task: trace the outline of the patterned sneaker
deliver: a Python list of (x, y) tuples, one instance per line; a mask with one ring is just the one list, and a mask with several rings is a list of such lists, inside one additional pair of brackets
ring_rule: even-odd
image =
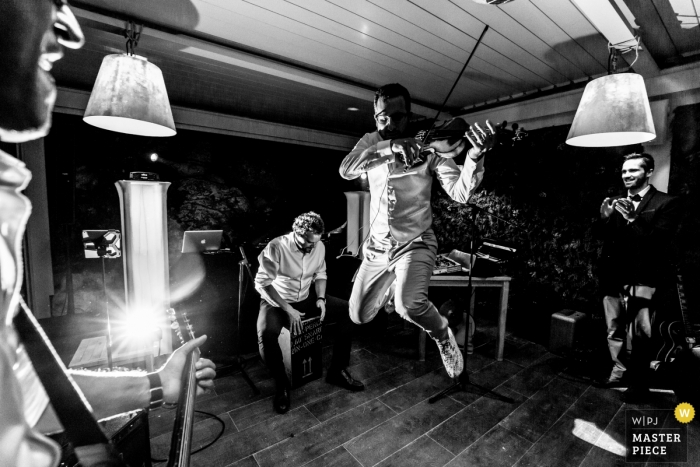
[(462, 355), (459, 349), (454, 336), (450, 328), (448, 328), (448, 339), (441, 341), (436, 341), (447, 373), (452, 379), (458, 376), (462, 373), (464, 364)]

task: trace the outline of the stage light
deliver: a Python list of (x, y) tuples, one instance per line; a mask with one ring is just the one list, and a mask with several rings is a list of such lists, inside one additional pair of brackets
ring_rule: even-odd
[(354, 112), (360, 110), (356, 107), (348, 107), (347, 110), (350, 111)]
[(366, 180), (367, 178), (367, 174), (363, 172), (360, 177), (362, 180)]
[(150, 155), (150, 159), (152, 162), (156, 162), (159, 158), (158, 154), (157, 153), (153, 153)]

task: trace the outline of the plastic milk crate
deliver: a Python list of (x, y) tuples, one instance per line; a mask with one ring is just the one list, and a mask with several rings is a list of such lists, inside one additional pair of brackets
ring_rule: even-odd
[(319, 316), (303, 321), (303, 330), (301, 334), (292, 334), (284, 327), (278, 339), (283, 356), (286, 372), (293, 389), (299, 387), (310, 381), (320, 378), (322, 374), (322, 323)]
[(549, 350), (552, 352), (560, 352), (569, 350), (573, 350), (576, 338), (579, 337), (585, 323), (586, 314), (576, 311), (567, 309), (552, 314), (550, 331)]

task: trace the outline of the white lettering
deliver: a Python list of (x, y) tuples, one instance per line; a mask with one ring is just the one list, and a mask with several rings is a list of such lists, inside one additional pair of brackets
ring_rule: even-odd
[(666, 446), (634, 446), (633, 449), (633, 454), (644, 455), (666, 455)]

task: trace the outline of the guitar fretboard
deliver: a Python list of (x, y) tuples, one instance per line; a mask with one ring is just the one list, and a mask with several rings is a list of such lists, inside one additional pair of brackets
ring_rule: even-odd
[(686, 340), (691, 344), (695, 344), (696, 338), (700, 337), (700, 324), (692, 322), (688, 309), (687, 300), (685, 294), (682, 275), (678, 274), (677, 279), (677, 289), (679, 301), (679, 305), (685, 329)]

